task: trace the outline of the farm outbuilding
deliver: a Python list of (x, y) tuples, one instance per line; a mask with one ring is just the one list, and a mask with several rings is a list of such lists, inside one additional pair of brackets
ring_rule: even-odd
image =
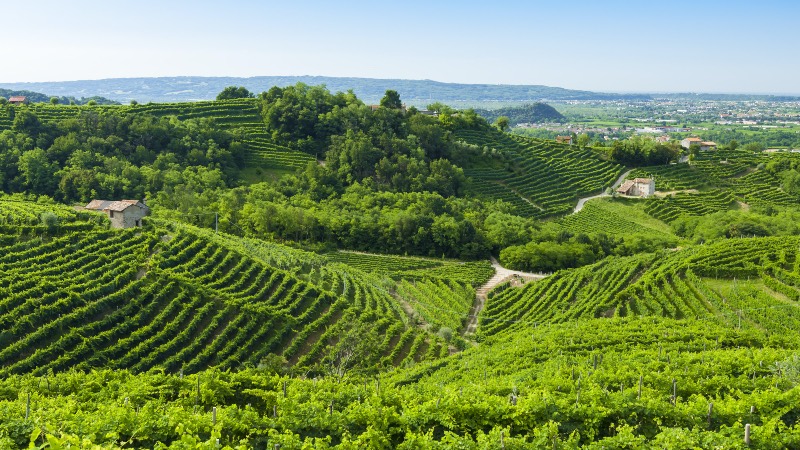
[(126, 228), (141, 227), (143, 219), (149, 212), (149, 208), (142, 202), (137, 200), (120, 200), (116, 201), (102, 200), (93, 200), (86, 205), (85, 209), (103, 212), (109, 217), (112, 227), (117, 228)]
[(624, 195), (630, 196), (649, 197), (655, 193), (655, 183), (653, 179), (649, 178), (636, 178), (632, 180), (627, 180), (617, 189), (617, 193)]
[(23, 96), (11, 96), (8, 100), (9, 105), (10, 104), (25, 104), (29, 103), (27, 97)]

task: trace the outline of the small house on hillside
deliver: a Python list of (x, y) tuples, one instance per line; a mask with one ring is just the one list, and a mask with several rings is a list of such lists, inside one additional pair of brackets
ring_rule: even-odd
[(112, 227), (117, 228), (126, 228), (141, 227), (143, 218), (149, 213), (149, 208), (143, 203), (137, 200), (121, 200), (117, 201), (99, 200), (92, 200), (84, 209), (103, 212), (109, 217)]
[(648, 197), (655, 193), (655, 183), (653, 179), (649, 178), (636, 178), (632, 180), (627, 180), (615, 191), (620, 194), (629, 196)]
[(556, 142), (565, 144), (572, 145), (572, 136), (567, 135), (569, 136), (557, 136), (556, 138)]
[(717, 146), (716, 142), (710, 141), (704, 141), (697, 137), (691, 137), (681, 140), (681, 146), (686, 149), (689, 149), (693, 146), (697, 146), (702, 151), (716, 150)]
[(8, 100), (9, 105), (10, 104), (25, 104), (29, 103), (27, 97), (23, 96), (11, 96)]

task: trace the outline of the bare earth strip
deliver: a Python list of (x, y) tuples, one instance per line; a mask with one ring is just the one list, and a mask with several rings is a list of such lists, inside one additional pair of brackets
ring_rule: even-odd
[(469, 316), (467, 324), (462, 334), (466, 336), (471, 334), (474, 335), (477, 329), (478, 316), (484, 307), (488, 293), (495, 287), (509, 279), (515, 276), (528, 280), (541, 280), (548, 275), (539, 273), (538, 274), (512, 270), (502, 267), (496, 259), (492, 258), (492, 265), (495, 270), (495, 274), (486, 283), (476, 290), (476, 299)]

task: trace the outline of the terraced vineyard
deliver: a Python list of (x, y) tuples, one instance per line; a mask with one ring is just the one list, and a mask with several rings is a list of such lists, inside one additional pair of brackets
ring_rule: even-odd
[(491, 293), (480, 319), (480, 334), (490, 336), (506, 330), (528, 327), (536, 323), (557, 323), (591, 317), (636, 315), (694, 319), (714, 321), (729, 326), (751, 326), (768, 333), (795, 332), (800, 321), (800, 289), (799, 238), (781, 238), (724, 239), (715, 243), (652, 255), (628, 257), (612, 257), (590, 266), (558, 272), (552, 276), (521, 288), (500, 287)]
[(236, 99), (234, 100), (175, 103), (150, 103), (141, 105), (119, 106), (80, 106), (54, 105), (38, 103), (22, 106), (11, 106), (0, 107), (0, 130), (11, 128), (12, 120), (9, 115), (11, 110), (18, 111), (26, 109), (34, 113), (44, 122), (49, 123), (77, 117), (90, 111), (100, 114), (149, 114), (159, 117), (174, 116), (181, 120), (196, 119), (212, 120), (220, 128), (230, 130), (249, 149), (246, 162), (249, 167), (257, 167), (266, 169), (293, 170), (305, 167), (308, 162), (315, 160), (313, 156), (272, 143), (262, 119), (257, 99)]
[(641, 206), (641, 202), (622, 198), (600, 198), (587, 202), (581, 211), (576, 214), (569, 215), (558, 221), (561, 226), (573, 233), (604, 233), (609, 235), (626, 236), (639, 233), (665, 235), (671, 235), (672, 232), (668, 225), (648, 215)]
[(581, 150), (576, 147), (559, 144), (549, 141), (504, 134), (494, 130), (460, 130), (456, 132), (457, 138), (474, 145), (496, 149), (509, 161), (509, 171), (495, 167), (479, 166), (465, 167), (465, 174), (473, 179), (472, 192), (477, 195), (492, 199), (500, 199), (508, 202), (514, 207), (517, 214), (537, 218), (564, 214), (572, 210), (578, 198), (601, 192), (612, 184), (622, 172), (622, 166), (602, 160), (590, 150)]
[(391, 295), (354, 274), (328, 269), (325, 276), (327, 290), (252, 257), (225, 238), (209, 238), (206, 232), (180, 226), (172, 231), (87, 231), (50, 239), (0, 238), (0, 321), (3, 331), (0, 341), (0, 364), (3, 373), (42, 373), (76, 368), (109, 367), (144, 371), (154, 367), (193, 372), (212, 366), (226, 368), (255, 364), (270, 353), (280, 354), (297, 367), (315, 367), (335, 348), (338, 339), (354, 323), (371, 322), (383, 340), (378, 350), (384, 365), (397, 365), (448, 354), (447, 346), (437, 337), (408, 324), (408, 318)]
[(734, 205), (735, 197), (730, 191), (717, 189), (695, 194), (687, 194), (681, 193), (662, 198), (658, 198), (652, 197), (646, 200), (644, 209), (647, 213), (656, 218), (665, 222), (670, 222), (682, 215), (696, 216), (700, 216), (730, 209)]

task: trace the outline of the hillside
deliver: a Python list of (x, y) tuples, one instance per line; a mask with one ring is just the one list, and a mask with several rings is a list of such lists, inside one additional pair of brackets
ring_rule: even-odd
[[(443, 107), (435, 117), (404, 108), (390, 91), (374, 109), (350, 93), (332, 94), (324, 88), (296, 85), (248, 98), (221, 101), (79, 106), (40, 104), (0, 107), (0, 287), (0, 448), (87, 448), (341, 448), (740, 448), (748, 428), (752, 448), (799, 447), (800, 256), (800, 158), (790, 152), (762, 153), (722, 150), (691, 155), (689, 163), (633, 167), (615, 163), (613, 147), (591, 148), (501, 133), (473, 111)], [(140, 229), (112, 230), (105, 215), (74, 208), (92, 198), (145, 198), (153, 213)], [(658, 192), (650, 198), (611, 196), (606, 189), (623, 177), (654, 177)], [(535, 277), (509, 276), (499, 284), (491, 259), (508, 269), (540, 273)], [(579, 198), (593, 197), (574, 213)]]
[(491, 123), (495, 122), (497, 118), (503, 116), (508, 117), (510, 127), (522, 123), (561, 122), (565, 122), (566, 118), (554, 108), (546, 103), (536, 103), (515, 107), (500, 108), (493, 110), (476, 109), (477, 113)]
[[(143, 230), (108, 231), (95, 221), (82, 228), (60, 224), (38, 237), (29, 226), (15, 229), (22, 234), (9, 234), (15, 228), (6, 225), (0, 262), (0, 321), (4, 330), (0, 342), (0, 373), (43, 373), (70, 369), (117, 368), (140, 372), (155, 367), (191, 373), (210, 367), (237, 368), (258, 366), (269, 354), (281, 355), (291, 367), (327, 372), (325, 361), (346, 343), (348, 333), (369, 323), (374, 342), (374, 360), (356, 363), (363, 370), (440, 357), (449, 353), (446, 341), (417, 327), (399, 302), (409, 289), (436, 289), (441, 297), (439, 305), (450, 310), (466, 299), (468, 309), (475, 294), (457, 282), (430, 282), (427, 276), (418, 276), (421, 285), (404, 283), (396, 288), (394, 283), (287, 248), (215, 234), (188, 226), (161, 225)], [(34, 217), (42, 208), (35, 204), (16, 202), (13, 207)], [(487, 279), (492, 273), (471, 271), (473, 280)], [(442, 315), (436, 310), (424, 313), (432, 323)], [(454, 267), (447, 272), (456, 276), (462, 268)], [(457, 331), (460, 323), (443, 322)], [(390, 292), (401, 288), (405, 291), (393, 296)], [(4, 212), (9, 203), (0, 202)]]

